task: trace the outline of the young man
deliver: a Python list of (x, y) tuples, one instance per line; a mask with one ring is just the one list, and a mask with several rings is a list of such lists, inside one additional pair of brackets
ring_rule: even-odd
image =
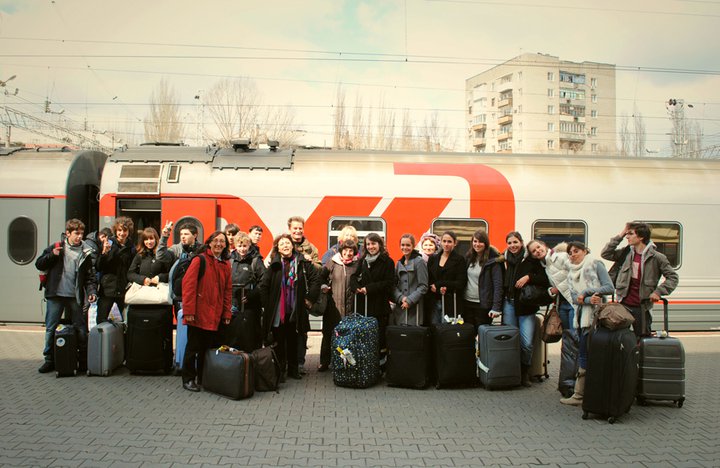
[(198, 233), (197, 227), (191, 223), (186, 223), (180, 227), (180, 243), (175, 244), (168, 248), (167, 245), (168, 239), (172, 231), (172, 222), (168, 221), (162, 231), (162, 235), (159, 244), (156, 255), (157, 259), (165, 262), (171, 265), (182, 256), (183, 253), (190, 255), (200, 248), (201, 244), (197, 241)]
[(232, 223), (225, 225), (224, 232), (228, 240), (228, 250), (232, 253), (235, 249), (234, 241), (235, 237), (240, 230), (239, 225)]
[[(304, 229), (305, 219), (299, 216), (294, 216), (288, 219), (288, 230), (292, 240), (295, 250), (300, 254), (304, 255), (305, 259), (312, 262), (314, 267), (318, 269), (322, 267), (320, 260), (318, 249), (304, 237)], [(298, 352), (299, 374), (305, 374), (304, 366), (307, 350), (307, 333), (302, 333), (298, 338)]]
[(78, 349), (79, 371), (84, 372), (87, 368), (87, 320), (81, 308), (86, 299), (93, 304), (97, 299), (97, 285), (91, 247), (83, 242), (85, 226), (79, 219), (71, 219), (66, 222), (65, 232), (61, 241), (53, 244), (46, 248), (35, 263), (37, 270), (46, 271), (45, 296), (47, 303), (45, 322), (45, 345), (43, 351), (44, 363), (38, 370), (41, 374), (55, 370), (53, 349), (54, 333), (65, 310), (70, 317), (78, 335)]
[[(650, 333), (652, 320), (650, 312), (654, 302), (660, 300), (660, 297), (671, 294), (678, 284), (678, 275), (669, 263), (667, 257), (656, 250), (655, 245), (650, 239), (651, 229), (647, 223), (633, 222), (625, 225), (620, 234), (612, 238), (608, 244), (602, 249), (601, 255), (603, 259), (615, 262), (622, 262), (616, 281), (616, 299), (630, 309), (635, 321), (633, 327), (635, 334), (639, 337)], [(625, 237), (630, 248), (626, 253), (624, 248), (617, 248)], [(664, 281), (658, 285), (661, 276), (665, 277)]]
[(263, 232), (263, 228), (258, 225), (254, 225), (249, 228), (248, 234), (252, 244), (250, 249), (257, 252), (258, 256), (262, 257), (259, 247), (259, 243), (262, 237)]

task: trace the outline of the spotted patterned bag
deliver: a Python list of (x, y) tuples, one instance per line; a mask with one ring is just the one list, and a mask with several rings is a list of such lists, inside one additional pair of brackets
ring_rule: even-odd
[(351, 314), (343, 318), (334, 330), (332, 340), (332, 360), (333, 378), (335, 385), (343, 387), (358, 388), (367, 388), (373, 386), (380, 378), (379, 353), (379, 329), (378, 320), (373, 317), (368, 317), (358, 314)]

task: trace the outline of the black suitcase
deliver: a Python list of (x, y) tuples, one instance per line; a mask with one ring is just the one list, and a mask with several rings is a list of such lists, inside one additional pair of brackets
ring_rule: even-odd
[(236, 400), (253, 396), (255, 389), (253, 359), (249, 354), (225, 346), (217, 349), (209, 349), (205, 355), (202, 385), (205, 390), (214, 393)]
[(173, 321), (172, 306), (130, 305), (127, 314), (127, 325), (125, 353), (126, 365), (131, 373), (144, 372), (162, 372), (168, 374), (172, 371), (173, 363), (173, 346), (172, 341)]
[(389, 386), (420, 389), (428, 386), (432, 380), (433, 368), (433, 357), (432, 338), (430, 329), (419, 325), (419, 320), (416, 313), (416, 326), (407, 324), (408, 314), (406, 309), (405, 314), (405, 324), (386, 327), (386, 342), (388, 350), (388, 357), (386, 367), (386, 381)]
[[(478, 383), (475, 345), (476, 331), (472, 324), (460, 324), (444, 323), (431, 326), (434, 345), (434, 361), (437, 378), (436, 387), (439, 388), (451, 386), (474, 386)], [(443, 317), (445, 314), (444, 295), (442, 299)], [(455, 295), (452, 296), (455, 304)], [(456, 320), (458, 315), (454, 314)]]
[(582, 404), (583, 412), (582, 418), (587, 419), (590, 413), (598, 414), (607, 418), (609, 423), (614, 423), (616, 418), (628, 412), (634, 401), (636, 392), (638, 375), (639, 353), (636, 336), (628, 327), (614, 331), (600, 327), (591, 332), (588, 338), (588, 366), (586, 370), (584, 395)]
[(642, 337), (639, 343), (640, 353), (639, 381), (637, 399), (639, 404), (645, 405), (648, 400), (671, 400), (681, 409), (685, 399), (685, 351), (681, 341), (668, 335), (668, 300), (662, 297), (664, 317), (664, 330), (655, 336)]
[(578, 370), (578, 366), (579, 344), (578, 333), (576, 329), (565, 329), (562, 333), (560, 365), (558, 384), (558, 391), (566, 398), (570, 397), (574, 392), (575, 383)]
[(258, 315), (257, 311), (245, 308), (245, 304), (241, 301), (244, 295), (244, 289), (240, 289), (239, 299), (240, 309), (232, 318), (228, 325), (221, 324), (220, 329), (220, 344), (226, 345), (232, 348), (245, 351), (249, 353), (261, 347), (260, 339)]
[(55, 331), (53, 343), (54, 343), (54, 358), (56, 377), (73, 376), (77, 375), (78, 363), (78, 344), (76, 330), (73, 325), (65, 324), (59, 324)]

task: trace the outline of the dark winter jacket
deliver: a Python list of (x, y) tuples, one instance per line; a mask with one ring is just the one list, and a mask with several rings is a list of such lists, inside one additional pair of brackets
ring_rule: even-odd
[(482, 267), (478, 280), (480, 304), (481, 308), (498, 312), (502, 312), (503, 300), (503, 286), (504, 264), (505, 259), (494, 247), (490, 247), (488, 259)]
[[(49, 298), (56, 297), (61, 278), (64, 268), (64, 248), (60, 251), (59, 255), (54, 255), (53, 252), (55, 245), (53, 244), (44, 250), (40, 256), (36, 260), (35, 265), (38, 270), (46, 272), (46, 279), (44, 297)], [(97, 284), (94, 266), (92, 259), (92, 248), (83, 242), (82, 247), (82, 252), (78, 262), (78, 271), (75, 284), (75, 297), (79, 304), (84, 304), (87, 296), (97, 295)], [(63, 245), (67, 244), (63, 235)]]
[(135, 249), (130, 240), (126, 241), (125, 245), (120, 245), (114, 237), (112, 239), (112, 245), (107, 253), (99, 255), (96, 266), (97, 271), (102, 275), (100, 279), (100, 294), (104, 297), (108, 297), (117, 298), (124, 297), (128, 281), (128, 272), (133, 259), (135, 256)]
[[(229, 261), (216, 259), (208, 249), (194, 257), (183, 278), (182, 285), (182, 295), (183, 317), (186, 324), (206, 330), (216, 331), (221, 321), (228, 320), (232, 317), (231, 310), (232, 282)], [(205, 268), (203, 276), (199, 278), (201, 255), (205, 260)], [(188, 322), (187, 317), (194, 317), (194, 322)]]
[[(467, 280), (466, 265), (466, 261), (460, 254), (453, 250), (450, 254), (444, 266), (440, 267), (440, 260), (443, 252), (435, 254), (428, 259), (429, 285), (428, 297), (434, 298), (434, 303), (441, 300), (442, 296), (440, 292), (441, 287), (447, 287), (445, 299), (445, 313), (452, 317), (454, 312), (451, 305), (456, 301), (459, 304), (465, 289)], [(434, 283), (437, 292), (433, 293), (431, 287)], [(456, 295), (454, 302), (453, 295)]]
[(513, 286), (517, 280), (526, 275), (530, 275), (527, 285), (531, 284), (547, 289), (550, 285), (545, 269), (541, 261), (527, 255), (517, 268), (515, 277), (511, 279), (512, 296), (514, 301), (515, 312), (517, 316), (535, 314), (538, 310), (538, 306), (522, 304), (518, 300), (521, 290)]
[(127, 279), (138, 284), (143, 284), (146, 278), (152, 279), (157, 275), (161, 283), (168, 283), (169, 277), (170, 264), (157, 259), (155, 253), (150, 251), (146, 251), (135, 255), (129, 269)]
[[(294, 285), (295, 289), (295, 303), (292, 311), (288, 311), (285, 319), (287, 323), (294, 324), (297, 332), (302, 333), (309, 331), (309, 321), (308, 312), (305, 306), (305, 298), (314, 303), (318, 298), (320, 291), (320, 280), (317, 269), (301, 255), (296, 253), (298, 260), (297, 279)], [(263, 277), (260, 286), (260, 296), (263, 307), (263, 336), (267, 336), (271, 331), (275, 317), (279, 310), (282, 283), (283, 279), (282, 260), (279, 255), (275, 255)]]
[(365, 314), (365, 301), (367, 301), (367, 312), (368, 316), (376, 317), (386, 321), (389, 317), (391, 310), (389, 301), (391, 300), (392, 293), (395, 283), (395, 278), (394, 263), (387, 253), (383, 251), (372, 264), (368, 264), (367, 259), (362, 257), (358, 268), (351, 278), (351, 287), (353, 291), (364, 287), (367, 291), (366, 295), (356, 293), (357, 307), (356, 313)]
[(241, 259), (237, 251), (232, 251), (230, 259), (231, 271), (233, 290), (233, 306), (239, 309), (241, 299), (243, 295), (248, 299), (245, 307), (255, 310), (259, 310), (261, 306), (259, 292), (259, 286), (266, 270), (262, 259), (259, 255), (257, 250), (251, 250)]

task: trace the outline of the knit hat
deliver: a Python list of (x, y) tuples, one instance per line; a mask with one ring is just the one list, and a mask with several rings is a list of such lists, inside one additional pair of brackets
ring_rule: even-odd
[(428, 231), (423, 234), (420, 238), (419, 244), (420, 248), (421, 248), (424, 241), (429, 239), (433, 241), (436, 247), (436, 252), (439, 252), (441, 249), (441, 241), (440, 237), (433, 233)]

